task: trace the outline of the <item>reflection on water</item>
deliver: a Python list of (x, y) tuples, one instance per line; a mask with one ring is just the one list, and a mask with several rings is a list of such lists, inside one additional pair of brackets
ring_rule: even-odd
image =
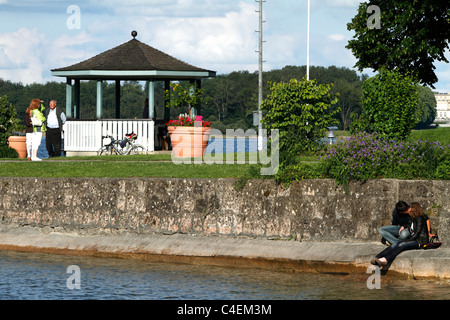
[[(450, 284), (427, 281), (400, 280), (382, 281), (381, 290), (369, 290), (365, 282), (370, 275), (343, 276), (320, 274), (273, 272), (265, 270), (227, 268), (151, 262), (121, 259), (10, 252), (0, 252), (0, 297), (5, 300), (51, 299), (56, 300), (71, 299), (142, 300), (315, 300), (354, 299), (415, 299), (450, 299)], [(72, 275), (67, 273), (67, 268), (73, 264), (81, 268), (81, 290), (68, 290), (67, 279)]]

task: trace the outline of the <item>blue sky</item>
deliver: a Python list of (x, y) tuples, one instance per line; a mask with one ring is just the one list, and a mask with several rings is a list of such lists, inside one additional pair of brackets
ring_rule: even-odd
[[(0, 0), (0, 78), (26, 84), (35, 82), (39, 83), (64, 80), (51, 76), (50, 70), (71, 65), (89, 58), (130, 40), (132, 29), (139, 32), (137, 39), (186, 62), (222, 74), (241, 70), (258, 71), (258, 34), (254, 31), (258, 30), (258, 3), (253, 0), (65, 0)], [(288, 65), (306, 65), (307, 0), (267, 0), (263, 7), (265, 23), (264, 27), (264, 71), (278, 69)], [(352, 37), (346, 26), (357, 12), (359, 0), (311, 0), (311, 65), (348, 67), (353, 68), (356, 60), (345, 46)], [(435, 85), (438, 92), (450, 92), (450, 64), (436, 63), (436, 72), (440, 81)], [(69, 28), (67, 22), (77, 21), (68, 9), (73, 4), (80, 9), (80, 28)], [(371, 69), (363, 72), (373, 76)], [(450, 52), (445, 55), (450, 59)]]

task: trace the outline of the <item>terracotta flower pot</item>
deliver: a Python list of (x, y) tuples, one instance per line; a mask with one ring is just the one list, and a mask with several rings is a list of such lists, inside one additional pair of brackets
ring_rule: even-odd
[(19, 158), (26, 158), (27, 154), (26, 141), (26, 136), (10, 136), (8, 139), (9, 146), (17, 151), (19, 155)]
[(168, 129), (171, 138), (172, 148), (172, 153), (173, 157), (178, 158), (182, 158), (203, 157), (205, 150), (208, 145), (208, 142), (211, 129), (210, 127), (191, 127), (173, 126), (169, 126)]

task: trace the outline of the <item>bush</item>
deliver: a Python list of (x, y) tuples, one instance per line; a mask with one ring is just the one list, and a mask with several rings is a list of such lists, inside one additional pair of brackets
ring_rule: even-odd
[(300, 181), (306, 179), (318, 179), (323, 177), (320, 167), (320, 163), (301, 163), (293, 165), (289, 165), (283, 168), (283, 170), (279, 170), (275, 177), (277, 182), (283, 184), (287, 186), (293, 181)]
[[(0, 146), (4, 148), (8, 148), (7, 142), (13, 131), (17, 130), (21, 130), (19, 123), (20, 122), (17, 118), (17, 113), (14, 106), (8, 102), (7, 96), (2, 96), (0, 99)], [(7, 153), (9, 151), (3, 151)]]
[(0, 145), (0, 158), (18, 158), (18, 154), (16, 150), (12, 148), (11, 148), (7, 145)]
[(419, 96), (417, 83), (413, 76), (405, 76), (394, 71), (382, 70), (375, 77), (367, 79), (362, 86), (363, 91), (361, 100), (363, 107), (362, 113), (358, 119), (353, 117), (353, 121), (350, 127), (352, 133), (356, 133), (362, 131), (369, 133), (381, 133), (392, 139), (399, 139), (404, 140), (409, 136), (411, 131), (419, 121), (421, 115), (421, 111), (419, 107)]
[(447, 151), (443, 156), (441, 161), (439, 163), (436, 170), (435, 177), (436, 180), (450, 180), (450, 152)]
[(321, 157), (323, 172), (327, 178), (335, 178), (338, 184), (348, 184), (350, 180), (360, 180), (365, 181), (369, 179), (384, 178), (409, 179), (448, 179), (448, 165), (450, 148), (442, 146), (439, 142), (433, 142), (418, 140), (414, 142), (407, 142), (390, 139), (376, 133), (371, 135), (367, 134), (359, 134), (350, 138), (347, 142), (340, 143), (329, 149), (325, 155)]
[(316, 152), (321, 148), (321, 139), (324, 137), (328, 127), (336, 123), (335, 115), (339, 112), (339, 107), (333, 111), (333, 106), (338, 102), (338, 96), (330, 93), (332, 85), (318, 84), (316, 80), (298, 80), (294, 79), (289, 82), (271, 83), (270, 93), (262, 103), (261, 108), (264, 113), (263, 123), (268, 131), (274, 129), (279, 131), (279, 168), (276, 178), (279, 181), (288, 181), (291, 174), (296, 175), (296, 169), (305, 170), (299, 163), (301, 154)]

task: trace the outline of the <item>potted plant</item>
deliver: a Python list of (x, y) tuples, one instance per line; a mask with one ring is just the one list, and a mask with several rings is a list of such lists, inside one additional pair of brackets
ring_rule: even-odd
[(166, 101), (168, 101), (167, 107), (185, 107), (189, 109), (189, 114), (182, 114), (175, 120), (171, 120), (166, 123), (171, 140), (172, 146), (172, 156), (176, 158), (190, 158), (203, 157), (206, 148), (208, 144), (209, 136), (211, 129), (211, 122), (203, 121), (203, 117), (195, 114), (195, 107), (200, 105), (204, 100), (204, 91), (200, 89), (194, 84), (189, 83), (184, 86), (178, 83), (171, 85), (171, 90), (166, 90)]
[(21, 129), (17, 130), (13, 130), (11, 135), (8, 139), (8, 143), (10, 148), (12, 148), (16, 150), (18, 154), (18, 157), (23, 159), (27, 157), (26, 136), (25, 130), (19, 130)]
[(194, 158), (203, 157), (205, 150), (208, 145), (208, 142), (211, 129), (211, 122), (205, 121), (202, 120), (202, 116), (197, 116), (193, 120), (186, 114), (178, 116), (176, 120), (170, 120), (166, 125), (171, 138), (172, 148), (172, 155), (176, 158)]

